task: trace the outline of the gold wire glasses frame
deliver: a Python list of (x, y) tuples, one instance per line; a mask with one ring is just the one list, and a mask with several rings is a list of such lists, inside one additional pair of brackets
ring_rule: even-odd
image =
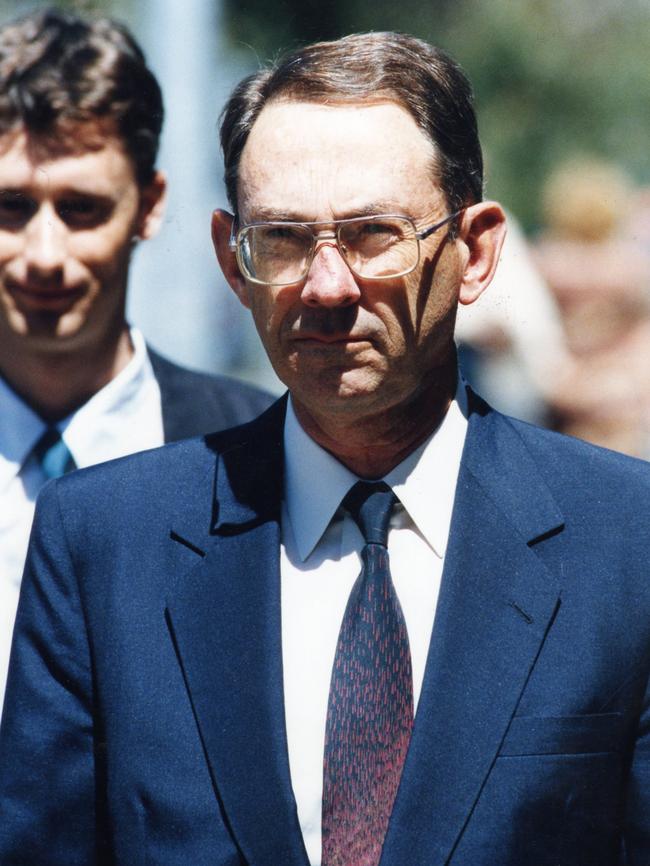
[[(282, 286), (301, 282), (307, 275), (315, 255), (318, 242), (322, 240), (334, 241), (341, 255), (354, 275), (363, 279), (382, 280), (405, 276), (417, 267), (420, 257), (420, 242), (460, 215), (462, 209), (419, 231), (410, 217), (394, 214), (384, 214), (327, 221), (307, 222), (274, 221), (249, 223), (236, 230), (236, 219), (232, 224), (229, 246), (236, 254), (240, 270), (250, 281), (261, 285)], [(321, 231), (313, 231), (319, 226), (329, 226)], [(408, 264), (404, 259), (410, 253)]]

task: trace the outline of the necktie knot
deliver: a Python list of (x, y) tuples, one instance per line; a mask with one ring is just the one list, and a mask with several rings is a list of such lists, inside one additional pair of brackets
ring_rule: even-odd
[(54, 427), (48, 427), (34, 446), (33, 453), (46, 479), (56, 478), (76, 468), (74, 460), (58, 429)]
[(376, 544), (386, 547), (390, 516), (397, 499), (390, 487), (383, 482), (375, 482), (359, 481), (350, 490), (343, 501), (343, 505), (359, 528), (367, 544)]

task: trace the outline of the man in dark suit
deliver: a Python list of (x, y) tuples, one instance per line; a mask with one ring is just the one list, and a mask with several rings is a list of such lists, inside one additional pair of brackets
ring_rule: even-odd
[(457, 375), (453, 333), (456, 305), (474, 301), (492, 279), (504, 233), (503, 210), (482, 197), (481, 155), (467, 80), (453, 61), (424, 42), (394, 34), (364, 34), (307, 47), (242, 82), (225, 108), (222, 136), (233, 217), (217, 210), (212, 229), (222, 270), (255, 320), (260, 336), (289, 394), (251, 424), (71, 475), (46, 487), (39, 504), (18, 617), (0, 745), (0, 859), (4, 866), (23, 864), (187, 864), (211, 866), (618, 866), (650, 862), (650, 583), (647, 579), (649, 466), (501, 416), (464, 388)]
[(147, 350), (142, 335), (125, 320), (126, 291), (132, 250), (138, 241), (153, 236), (162, 220), (166, 179), (154, 168), (163, 112), (160, 90), (138, 46), (123, 28), (106, 20), (88, 22), (69, 14), (43, 10), (0, 28), (0, 514), (0, 709), (2, 703), (13, 621), (36, 493), (47, 478), (75, 466), (82, 467), (169, 441), (226, 427), (253, 418), (269, 404), (271, 398), (250, 386), (185, 370)]

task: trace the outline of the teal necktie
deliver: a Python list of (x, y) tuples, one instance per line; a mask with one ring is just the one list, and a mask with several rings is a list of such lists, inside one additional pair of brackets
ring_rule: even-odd
[(75, 469), (76, 465), (71, 453), (63, 440), (59, 431), (56, 427), (48, 427), (35, 445), (32, 452), (37, 460), (46, 480), (59, 477)]

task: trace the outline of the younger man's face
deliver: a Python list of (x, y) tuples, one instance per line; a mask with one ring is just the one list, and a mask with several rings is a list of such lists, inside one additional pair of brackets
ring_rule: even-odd
[(134, 165), (117, 138), (109, 136), (97, 147), (53, 154), (46, 146), (19, 130), (0, 138), (0, 340), (9, 340), (15, 347), (23, 339), (41, 351), (71, 350), (80, 345), (99, 345), (113, 332), (123, 327), (128, 267), (134, 240), (153, 233), (156, 209), (161, 204), (164, 186), (159, 177), (144, 190), (136, 181)]

